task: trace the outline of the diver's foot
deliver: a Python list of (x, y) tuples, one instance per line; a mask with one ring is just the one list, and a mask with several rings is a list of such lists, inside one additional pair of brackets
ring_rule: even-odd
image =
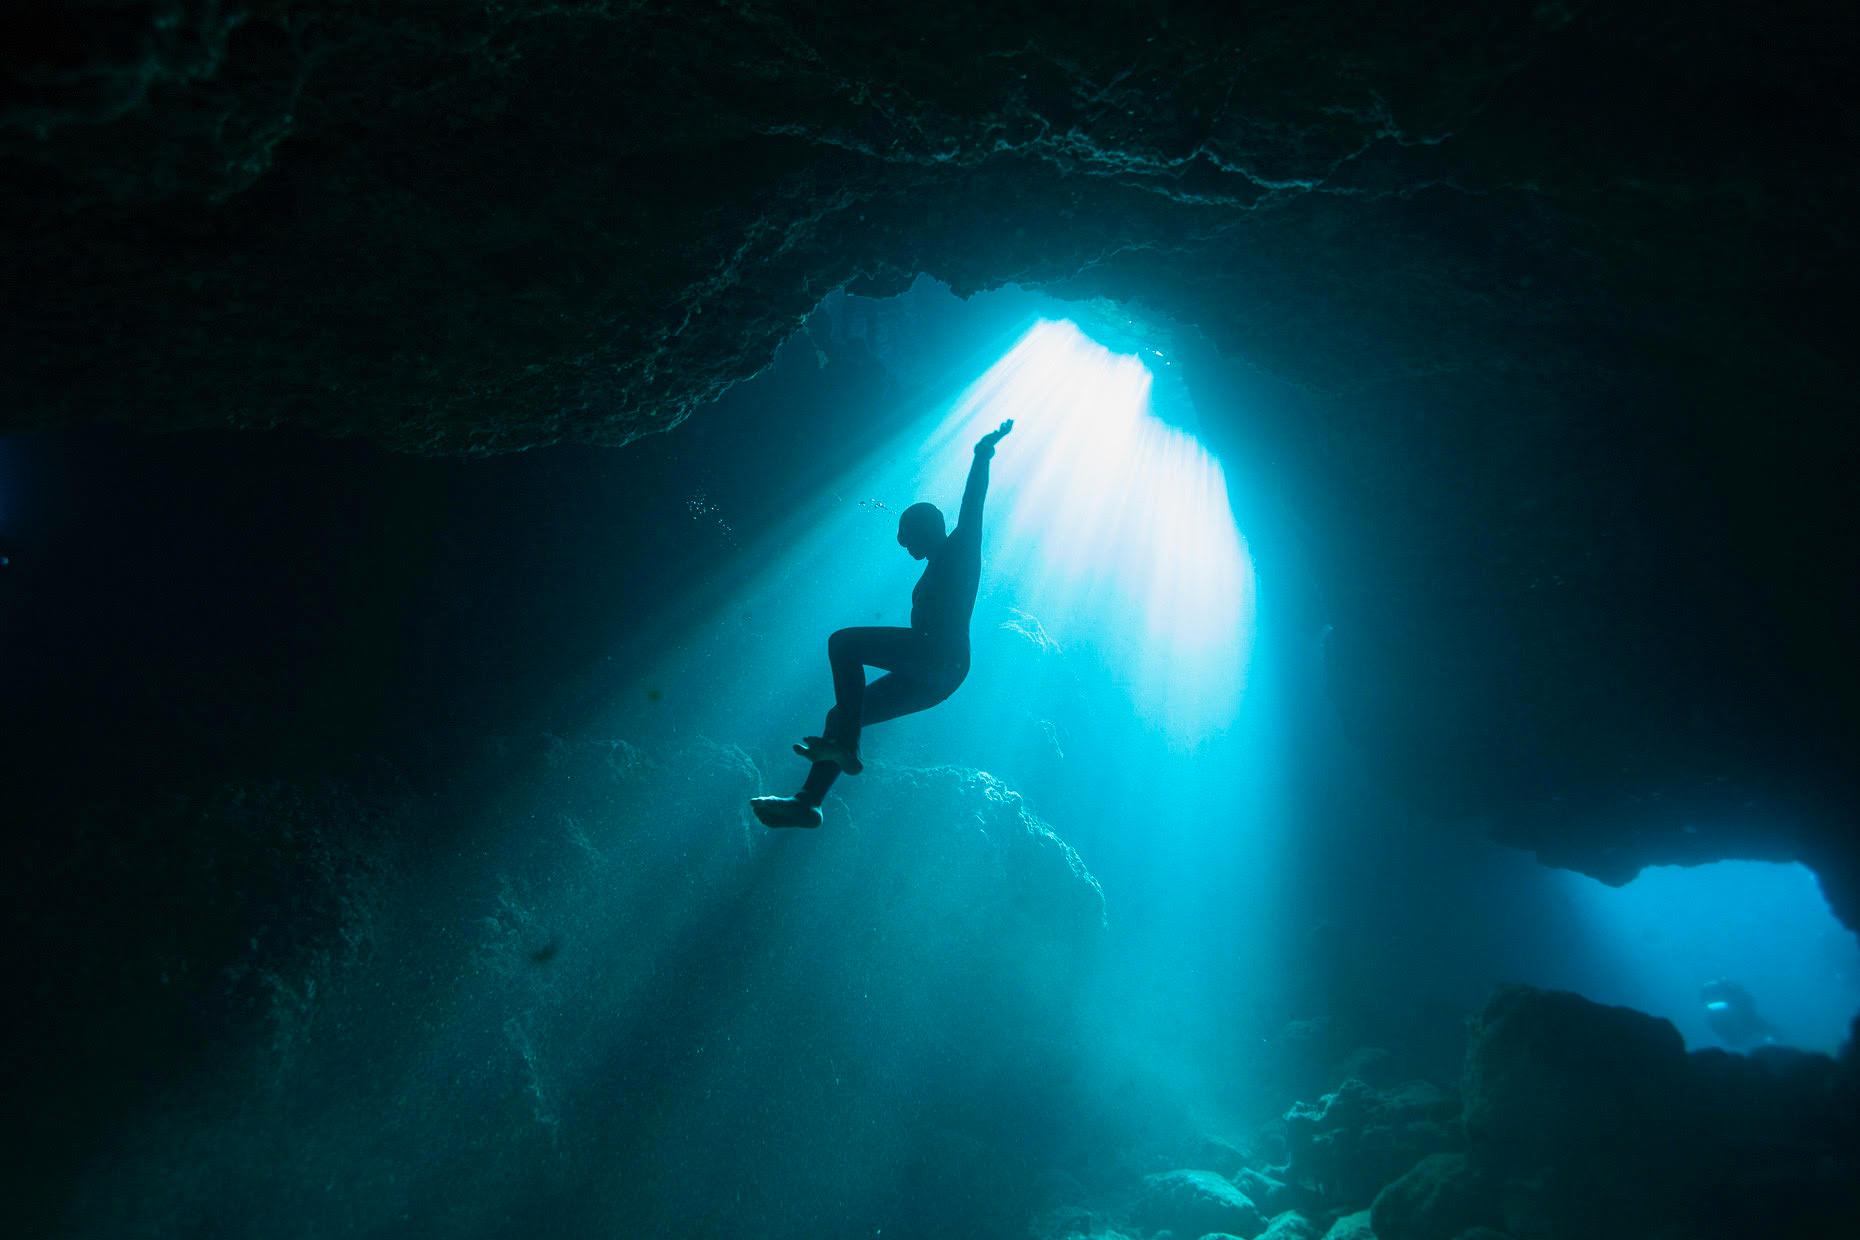
[(801, 828), (815, 828), (822, 824), (822, 816), (818, 807), (805, 803), (794, 797), (763, 796), (750, 799), (750, 804), (755, 816), (766, 826), (772, 828), (794, 827)]
[(817, 736), (809, 736), (792, 748), (798, 755), (812, 762), (829, 762), (837, 765), (844, 775), (858, 775), (863, 769), (863, 764), (856, 751), (830, 739)]

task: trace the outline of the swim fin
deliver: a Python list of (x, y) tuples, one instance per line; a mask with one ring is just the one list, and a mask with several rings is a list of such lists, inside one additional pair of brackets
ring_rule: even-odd
[(818, 828), (823, 820), (820, 810), (793, 797), (762, 796), (750, 799), (751, 810), (765, 826), (772, 828), (792, 827), (803, 828)]

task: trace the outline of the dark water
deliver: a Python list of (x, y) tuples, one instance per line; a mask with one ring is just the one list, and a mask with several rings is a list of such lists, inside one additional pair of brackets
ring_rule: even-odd
[[(1185, 1235), (1156, 1173), (1276, 1169), (1273, 1205), (1302, 1212), (1317, 1235), (1375, 1195), (1299, 1171), (1281, 1116), (1357, 1075), (1376, 1088), (1458, 1086), (1469, 1018), (1501, 981), (1560, 987), (1671, 1019), (1694, 1048), (1719, 1042), (1698, 988), (1733, 977), (1762, 1010), (1766, 1040), (1832, 1053), (1860, 1000), (1860, 957), (1803, 870), (1755, 865), (1650, 874), (1619, 892), (1483, 843), (1487, 823), (1434, 821), (1384, 795), (1362, 772), (1324, 697), (1324, 610), (1299, 561), (1311, 533), (1276, 505), (1270, 460), (1249, 456), (1245, 393), (1197, 386), (1197, 342), (1173, 327), (1008, 291), (965, 303), (928, 284), (887, 303), (834, 297), (762, 375), (674, 433), (619, 449), (557, 448), (486, 460), (425, 460), (299, 437), (65, 435), (0, 443), (7, 747), (22, 855), (13, 905), (31, 1018), (13, 1030), (33, 1141), (17, 1196), (33, 1228), (87, 1235)], [(978, 401), (965, 416), (1022, 418), (997, 459), (970, 680), (946, 705), (871, 733), (868, 774), (840, 782), (820, 832), (767, 833), (745, 813), (748, 796), (792, 790), (803, 768), (786, 750), (829, 704), (825, 635), (842, 624), (903, 623), (916, 570), (892, 540), (897, 513), (926, 487), (953, 510), (970, 439), (959, 398), (1042, 319), (1072, 316), (1087, 336), (1150, 367), (1153, 428), (1118, 439), (1101, 375), (1049, 410)], [(1192, 627), (1203, 608), (1232, 610), (1218, 642)]]

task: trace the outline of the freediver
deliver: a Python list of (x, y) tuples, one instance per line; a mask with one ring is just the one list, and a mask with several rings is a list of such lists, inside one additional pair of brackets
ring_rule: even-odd
[(1779, 1040), (1778, 1031), (1760, 1013), (1750, 992), (1735, 981), (1721, 978), (1709, 982), (1701, 987), (1700, 1000), (1705, 1008), (1707, 1021), (1714, 1034), (1726, 1047), (1736, 1051), (1763, 1045), (1775, 1045)]
[[(840, 774), (857, 775), (864, 768), (858, 754), (861, 728), (929, 709), (949, 697), (965, 679), (970, 667), (969, 627), (979, 585), (982, 513), (995, 446), (1014, 428), (1010, 418), (977, 442), (955, 529), (946, 533), (943, 513), (933, 504), (920, 501), (900, 515), (896, 541), (915, 559), (926, 561), (926, 567), (913, 591), (910, 627), (854, 627), (834, 631), (827, 644), (836, 701), (819, 736), (808, 736), (793, 749), (813, 764), (802, 788), (793, 797), (753, 797), (751, 807), (759, 820), (768, 827), (818, 827), (825, 795)], [(865, 667), (878, 668), (886, 673), (867, 685)]]

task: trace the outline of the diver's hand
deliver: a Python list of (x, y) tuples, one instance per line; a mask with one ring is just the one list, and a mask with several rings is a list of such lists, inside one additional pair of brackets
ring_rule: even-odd
[(997, 429), (982, 437), (976, 445), (974, 450), (976, 455), (986, 457), (992, 457), (996, 446), (1001, 439), (1010, 433), (1014, 425), (1012, 418), (1001, 422)]

